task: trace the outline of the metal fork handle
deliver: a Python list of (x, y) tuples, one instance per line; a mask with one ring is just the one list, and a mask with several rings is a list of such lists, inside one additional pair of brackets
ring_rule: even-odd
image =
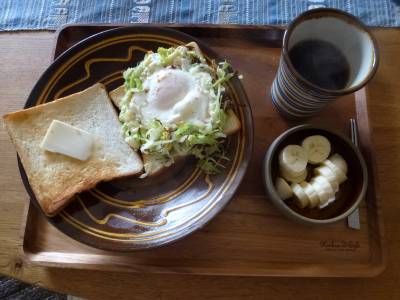
[[(358, 206), (347, 218), (347, 223), (349, 228), (357, 230), (360, 230), (360, 222), (359, 211)], [(350, 120), (350, 131), (351, 139), (355, 146), (357, 147), (359, 146), (358, 139), (358, 130), (356, 121), (353, 117)]]

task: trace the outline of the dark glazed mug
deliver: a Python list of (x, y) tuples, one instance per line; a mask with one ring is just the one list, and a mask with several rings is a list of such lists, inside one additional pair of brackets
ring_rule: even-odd
[[(377, 44), (369, 29), (354, 16), (339, 10), (322, 8), (307, 11), (299, 16), (290, 23), (284, 35), (282, 53), (279, 68), (271, 89), (271, 93), (273, 104), (284, 117), (291, 119), (300, 119), (310, 117), (316, 114), (329, 103), (340, 96), (352, 93), (362, 88), (373, 76), (377, 70), (379, 58)], [(306, 42), (317, 42), (332, 45), (334, 49), (340, 53), (346, 63), (348, 79), (342, 87), (333, 89), (324, 87), (307, 77), (305, 72), (296, 67), (290, 53), (294, 46)], [(324, 52), (313, 52), (316, 59), (320, 59), (319, 55)], [(337, 59), (337, 55), (332, 55), (326, 59)], [(317, 73), (327, 71), (320, 67)], [(308, 67), (303, 60), (303, 67)], [(310, 52), (302, 53), (309, 56)]]

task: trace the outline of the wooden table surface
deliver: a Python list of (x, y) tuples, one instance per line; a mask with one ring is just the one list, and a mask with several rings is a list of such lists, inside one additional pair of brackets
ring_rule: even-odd
[[(266, 299), (277, 298), (281, 299), (304, 298), (342, 299), (346, 296), (358, 299), (398, 299), (400, 291), (400, 200), (398, 195), (400, 176), (400, 29), (375, 29), (375, 33), (381, 50), (381, 62), (378, 72), (369, 87), (371, 123), (373, 131), (373, 141), (377, 152), (378, 176), (382, 201), (387, 253), (387, 269), (376, 278), (366, 279), (317, 279), (226, 277), (186, 275), (134, 274), (48, 268), (30, 266), (21, 261), (20, 254), (22, 233), (20, 228), (24, 208), (27, 197), (18, 172), (15, 151), (4, 129), (0, 130), (0, 273), (42, 286), (46, 288), (87, 298), (100, 299), (114, 298), (157, 299)], [(22, 108), (29, 93), (36, 81), (51, 61), (54, 38), (54, 33), (46, 32), (0, 33), (0, 115)]]

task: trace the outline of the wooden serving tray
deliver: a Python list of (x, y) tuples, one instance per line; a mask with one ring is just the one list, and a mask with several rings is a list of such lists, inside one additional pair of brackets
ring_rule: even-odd
[[(330, 106), (317, 117), (307, 122), (315, 124), (322, 124), (349, 134), (349, 120), (352, 116), (358, 121), (360, 144), (368, 165), (370, 180), (366, 198), (360, 208), (361, 231), (348, 228), (345, 220), (332, 225), (312, 227), (298, 224), (288, 220), (276, 210), (265, 195), (261, 179), (261, 163), (265, 152), (271, 142), (286, 129), (298, 124), (283, 120), (272, 105), (269, 92), (278, 64), (283, 30), (277, 27), (259, 26), (198, 26), (168, 25), (203, 40), (221, 56), (225, 58), (244, 76), (243, 83), (252, 107), (254, 122), (254, 150), (249, 169), (236, 195), (222, 212), (205, 227), (186, 238), (170, 245), (155, 249), (130, 253), (107, 252), (84, 245), (62, 234), (43, 218), (32, 204), (28, 205), (24, 230), (23, 253), (28, 262), (48, 266), (138, 272), (181, 273), (220, 275), (273, 276), (354, 277), (367, 277), (379, 274), (384, 268), (383, 231), (381, 209), (375, 175), (375, 157), (371, 136), (367, 106), (367, 94), (365, 89), (340, 99)], [(64, 27), (58, 32), (54, 53), (55, 57), (74, 44), (90, 35), (117, 26), (73, 25)]]

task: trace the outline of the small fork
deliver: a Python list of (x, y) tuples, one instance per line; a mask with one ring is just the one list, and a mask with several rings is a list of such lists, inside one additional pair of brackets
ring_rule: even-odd
[[(347, 218), (347, 223), (349, 228), (351, 229), (360, 230), (360, 222), (359, 211), (358, 206)], [(353, 143), (356, 147), (359, 147), (358, 138), (358, 130), (356, 121), (353, 117), (350, 120), (350, 133), (351, 139)]]

